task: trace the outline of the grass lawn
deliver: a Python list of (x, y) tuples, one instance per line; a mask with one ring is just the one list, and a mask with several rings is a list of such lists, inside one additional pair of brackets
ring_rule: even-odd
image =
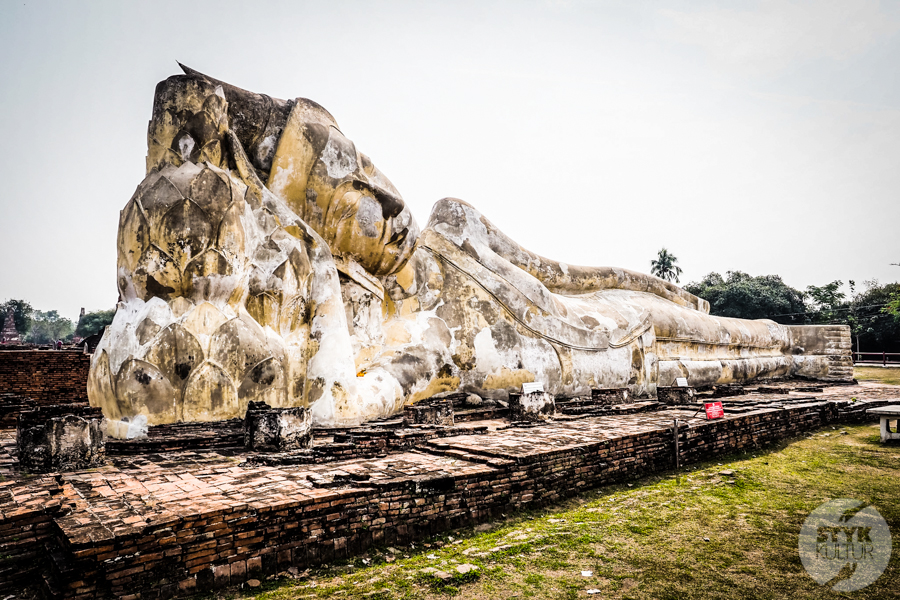
[(871, 381), (884, 384), (895, 385), (900, 385), (900, 367), (874, 367), (856, 366), (854, 369), (854, 378), (860, 381)]
[[(265, 581), (260, 589), (229, 592), (232, 597), (267, 599), (320, 598), (406, 598), (420, 600), (452, 597), (485, 599), (528, 598), (742, 599), (749, 598), (900, 598), (900, 446), (880, 444), (877, 425), (826, 428), (795, 440), (751, 454), (740, 454), (634, 482), (587, 492), (553, 509), (518, 513), (490, 525), (448, 533), (409, 547), (371, 549), (367, 555), (315, 570), (300, 578)], [(892, 528), (894, 550), (887, 570), (872, 586), (843, 596), (819, 585), (804, 571), (797, 552), (798, 534), (805, 517), (822, 502), (835, 498), (852, 498), (873, 504)], [(426, 572), (430, 568), (455, 574), (445, 583)], [(465, 563), (477, 566), (477, 570), (462, 576), (454, 568)]]

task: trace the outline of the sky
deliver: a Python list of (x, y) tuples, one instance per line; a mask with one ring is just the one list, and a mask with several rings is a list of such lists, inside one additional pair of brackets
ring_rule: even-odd
[(669, 249), (683, 269), (682, 284), (734, 269), (757, 275), (777, 274), (796, 289), (841, 280), (892, 282), (900, 275), (900, 175), (900, 2), (817, 0), (813, 2), (460, 1), (198, 2), (44, 2), (1, 0), (0, 9), (0, 229), (0, 299), (23, 298), (40, 310), (54, 309), (74, 320), (80, 311), (112, 308), (117, 300), (115, 247), (118, 215), (145, 175), (146, 131), (156, 83), (179, 72), (176, 61), (243, 88), (281, 98), (308, 97), (327, 107), (345, 133), (395, 184), (423, 227), (436, 200), (449, 196), (466, 200), (525, 248), (569, 264), (622, 267), (645, 272), (661, 247)]

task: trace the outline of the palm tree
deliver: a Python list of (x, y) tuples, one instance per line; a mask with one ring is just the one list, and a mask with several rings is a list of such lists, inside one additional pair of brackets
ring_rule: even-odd
[(651, 274), (667, 281), (674, 281), (679, 284), (679, 277), (683, 270), (677, 264), (678, 258), (669, 253), (667, 249), (663, 247), (658, 253), (657, 258), (650, 261), (651, 265)]

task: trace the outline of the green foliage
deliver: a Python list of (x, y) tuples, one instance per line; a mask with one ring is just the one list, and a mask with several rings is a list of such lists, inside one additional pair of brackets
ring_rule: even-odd
[(38, 344), (54, 343), (58, 339), (68, 340), (74, 335), (74, 325), (71, 320), (60, 316), (56, 310), (49, 311), (34, 311), (32, 319), (31, 327), (26, 337), (27, 342)]
[(900, 320), (900, 292), (895, 292), (891, 297), (887, 305), (883, 309), (883, 313), (894, 315), (895, 319)]
[(9, 307), (12, 306), (14, 310), (14, 320), (16, 329), (19, 334), (24, 337), (31, 327), (31, 317), (33, 312), (33, 308), (27, 301), (11, 299), (0, 304), (0, 331), (5, 325), (5, 321)]
[(769, 318), (783, 324), (801, 324), (805, 322), (804, 313), (808, 311), (803, 293), (785, 284), (779, 276), (774, 275), (758, 276), (754, 277), (739, 271), (728, 271), (725, 278), (714, 272), (710, 273), (699, 282), (692, 282), (685, 286), (685, 290), (710, 302), (710, 313), (719, 316), (753, 319)]
[(85, 338), (100, 332), (111, 323), (116, 311), (114, 308), (109, 310), (92, 311), (81, 316), (75, 329), (75, 335)]
[(845, 321), (846, 317), (844, 309), (846, 308), (844, 300), (846, 296), (840, 289), (843, 285), (842, 281), (836, 280), (821, 287), (811, 285), (807, 287), (807, 294), (812, 312), (810, 316), (813, 323), (829, 324)]
[(672, 281), (679, 282), (679, 277), (682, 273), (682, 269), (676, 265), (678, 258), (669, 253), (664, 246), (658, 253), (657, 258), (650, 261), (651, 267), (651, 274), (667, 281)]
[(844, 321), (852, 327), (855, 345), (858, 340), (858, 350), (874, 352), (900, 352), (900, 318), (889, 312), (893, 302), (900, 304), (900, 283), (891, 283), (882, 285), (873, 280), (865, 283), (865, 291), (855, 294), (848, 304), (849, 311), (844, 314)]

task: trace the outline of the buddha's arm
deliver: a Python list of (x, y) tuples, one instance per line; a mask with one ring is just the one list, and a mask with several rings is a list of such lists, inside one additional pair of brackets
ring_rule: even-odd
[(651, 275), (644, 274), (620, 268), (572, 266), (548, 259), (527, 250), (511, 239), (466, 203), (458, 199), (446, 198), (435, 204), (428, 226), (454, 241), (460, 247), (482, 262), (484, 257), (479, 256), (476, 248), (485, 245), (494, 253), (536, 278), (551, 292), (568, 295), (587, 293), (607, 289), (617, 289), (646, 292), (659, 296), (680, 305), (706, 313), (710, 311), (708, 302), (687, 292), (678, 286)]

